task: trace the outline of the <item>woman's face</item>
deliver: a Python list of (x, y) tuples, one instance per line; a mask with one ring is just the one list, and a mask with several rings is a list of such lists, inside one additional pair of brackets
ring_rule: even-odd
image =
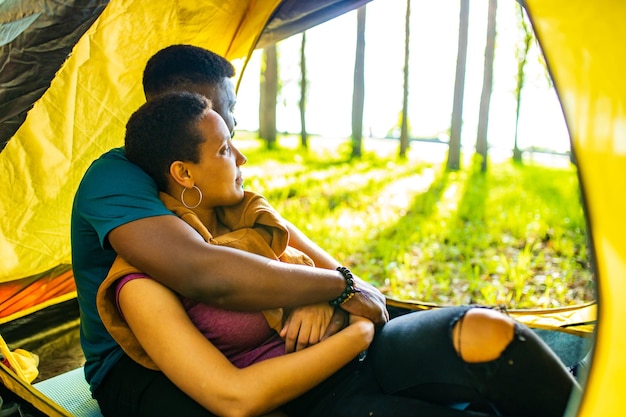
[(213, 110), (208, 110), (198, 123), (198, 129), (204, 140), (200, 147), (200, 160), (198, 164), (187, 163), (195, 181), (195, 185), (199, 187), (203, 194), (202, 207), (209, 208), (221, 206), (228, 206), (236, 204), (243, 198), (243, 179), (240, 168), (246, 162), (246, 158), (236, 147), (231, 139), (231, 134), (226, 124), (221, 116)]

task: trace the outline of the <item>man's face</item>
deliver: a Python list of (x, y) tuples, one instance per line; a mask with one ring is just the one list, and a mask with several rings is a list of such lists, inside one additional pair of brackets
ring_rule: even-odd
[(212, 101), (212, 109), (222, 116), (232, 136), (234, 135), (234, 129), (237, 123), (233, 113), (236, 102), (236, 97), (234, 85), (231, 79), (225, 77), (217, 85), (197, 84), (189, 87), (189, 91), (203, 95)]

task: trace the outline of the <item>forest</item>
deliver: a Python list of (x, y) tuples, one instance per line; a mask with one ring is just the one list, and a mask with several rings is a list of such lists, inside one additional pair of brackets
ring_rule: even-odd
[[(440, 304), (481, 303), (512, 308), (557, 307), (595, 300), (594, 280), (590, 265), (585, 221), (576, 167), (571, 151), (559, 152), (537, 146), (520, 147), (518, 139), (525, 87), (530, 76), (526, 71), (528, 60), (539, 61), (546, 80), (550, 80), (548, 70), (540, 54), (529, 20), (519, 4), (500, 13), (513, 13), (517, 26), (514, 80), (514, 127), (507, 150), (493, 149), (489, 141), (490, 105), (493, 88), (497, 38), (496, 18), (498, 2), (490, 0), (486, 9), (482, 86), (478, 104), (478, 122), (474, 132), (475, 142), (468, 146), (461, 138), (465, 124), (463, 111), (472, 105), (464, 98), (469, 29), (470, 1), (460, 0), (455, 74), (449, 125), (445, 135), (431, 138), (415, 137), (419, 127), (409, 118), (411, 27), (412, 1), (404, 3), (404, 56), (402, 78), (395, 80), (404, 86), (396, 124), (378, 137), (363, 127), (365, 98), (370, 87), (365, 81), (367, 12), (376, 2), (359, 9), (349, 18), (356, 19), (353, 74), (351, 135), (327, 137), (306, 130), (311, 110), (307, 103), (310, 85), (320, 84), (307, 71), (307, 32), (284, 42), (299, 43), (298, 80), (299, 131), (280, 131), (280, 111), (288, 81), (281, 68), (294, 64), (281, 51), (281, 42), (264, 48), (260, 55), (258, 131), (238, 131), (236, 138), (248, 155), (246, 188), (264, 194), (277, 209), (329, 252), (393, 298), (418, 300)], [(238, 101), (249, 97), (244, 88)]]

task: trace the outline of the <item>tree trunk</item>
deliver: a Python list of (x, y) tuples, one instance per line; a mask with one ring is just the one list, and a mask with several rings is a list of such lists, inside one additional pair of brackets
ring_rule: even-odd
[(299, 104), (301, 127), (301, 147), (304, 149), (308, 149), (308, 136), (306, 126), (306, 107), (307, 85), (307, 79), (306, 56), (305, 52), (306, 42), (306, 32), (303, 32), (302, 35), (300, 55), (300, 99)]
[(408, 119), (408, 104), (409, 82), (409, 56), (410, 34), (410, 22), (411, 0), (407, 0), (405, 20), (405, 39), (404, 62), (404, 74), (403, 101), (402, 114), (400, 138), (400, 148), (399, 155), (401, 158), (405, 158), (409, 145)]
[(466, 64), (467, 47), (468, 37), (469, 9), (469, 0), (460, 0), (460, 14), (456, 71), (453, 106), (447, 166), (447, 170), (460, 170), (461, 142), (462, 118)]
[(363, 120), (364, 98), (364, 75), (365, 31), (366, 6), (363, 6), (357, 10), (357, 40), (354, 73), (353, 99), (352, 106), (352, 157), (362, 157), (362, 140)]
[(477, 132), (476, 147), (477, 154), (481, 157), (481, 171), (485, 172), (487, 168), (488, 147), (487, 136), (489, 117), (490, 104), (493, 82), (493, 67), (495, 46), (496, 30), (496, 22), (497, 0), (489, 0), (487, 35), (485, 50), (484, 71), (483, 83), (479, 111), (479, 116)]
[(277, 49), (274, 43), (263, 50), (263, 63), (261, 71), (260, 105), (259, 122), (259, 135), (261, 139), (265, 140), (268, 149), (272, 149), (276, 147), (276, 111), (278, 88), (278, 72)]
[(516, 97), (516, 106), (515, 127), (514, 138), (513, 161), (517, 163), (522, 163), (522, 154), (518, 144), (519, 119), (521, 106), (521, 98), (522, 92), (525, 82), (525, 72), (524, 72), (533, 35), (525, 19), (524, 10), (522, 5), (518, 4), (520, 26), (523, 32), (523, 41), (517, 45), (516, 52), (518, 65), (516, 79), (516, 89), (515, 93)]

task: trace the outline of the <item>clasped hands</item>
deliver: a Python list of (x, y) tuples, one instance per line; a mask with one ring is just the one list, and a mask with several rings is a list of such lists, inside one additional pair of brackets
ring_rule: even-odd
[(291, 309), (280, 333), (286, 343), (286, 352), (292, 352), (300, 350), (319, 342), (343, 329), (349, 323), (350, 315), (360, 316), (370, 320), (379, 328), (389, 320), (389, 316), (386, 306), (386, 300), (383, 294), (374, 286), (356, 277), (357, 292), (348, 300), (341, 304), (340, 308), (334, 308), (327, 303), (322, 303), (299, 307)]

